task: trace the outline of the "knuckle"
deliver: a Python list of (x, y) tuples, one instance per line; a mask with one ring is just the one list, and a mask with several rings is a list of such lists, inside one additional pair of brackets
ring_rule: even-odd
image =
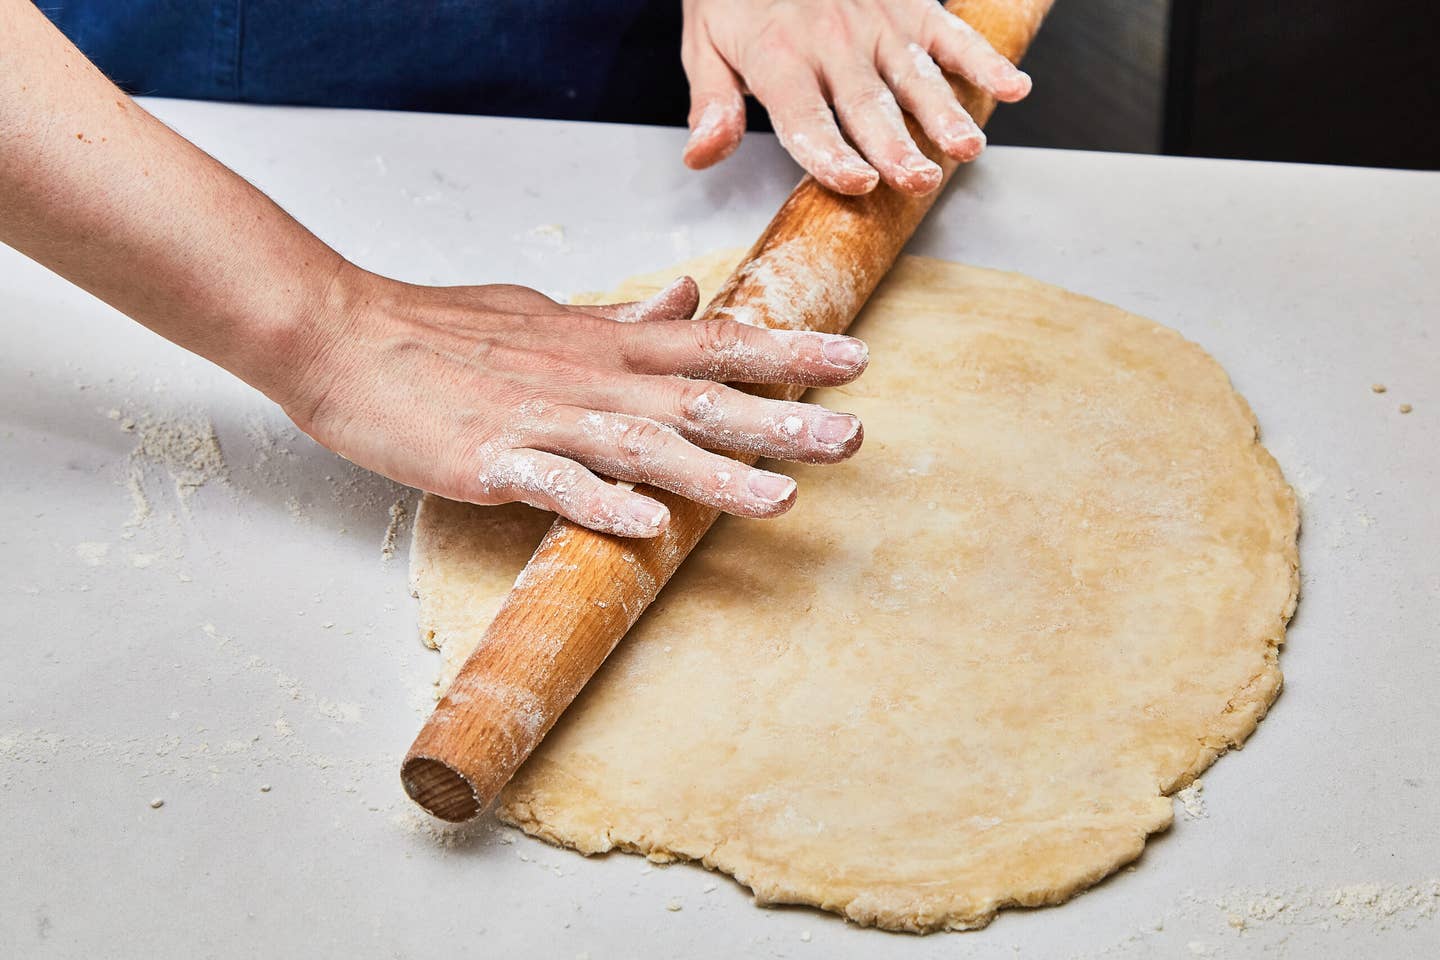
[(569, 503), (584, 496), (580, 493), (583, 477), (579, 470), (570, 465), (552, 467), (542, 472), (531, 485), (531, 489), (551, 498), (557, 504)]
[(795, 46), (797, 35), (797, 20), (788, 10), (782, 9), (765, 18), (754, 35), (753, 44), (757, 50), (772, 50), (789, 48)]
[(635, 465), (663, 449), (671, 443), (676, 435), (671, 429), (655, 421), (646, 419), (635, 419), (617, 440), (617, 445), (628, 462)]
[(787, 56), (795, 54), (797, 45), (796, 38), (800, 33), (797, 29), (798, 25), (790, 15), (782, 13), (767, 21), (755, 35), (752, 48), (759, 57)]
[(705, 356), (721, 359), (729, 359), (739, 344), (743, 342), (744, 331), (741, 325), (733, 320), (707, 320), (692, 324), (691, 328), (696, 348)]
[(686, 422), (699, 424), (712, 422), (722, 415), (719, 406), (721, 400), (719, 386), (711, 381), (678, 379), (670, 386), (671, 396), (670, 404)]
[(574, 513), (578, 515), (584, 525), (592, 527), (606, 526), (615, 520), (615, 511), (604, 495), (600, 492), (592, 491), (579, 496), (573, 506)]
[(848, 101), (856, 108), (862, 109), (887, 108), (893, 105), (895, 101), (889, 88), (881, 84), (875, 83), (867, 83), (852, 94)]
[(733, 502), (744, 496), (744, 466), (719, 458), (723, 461), (717, 465), (716, 469), (709, 471), (698, 484), (699, 490), (703, 492), (708, 500), (719, 503)]
[[(483, 498), (503, 498), (512, 492), (515, 486), (511, 468), (513, 454), (494, 441), (476, 446), (466, 443), (460, 448), (460, 452), (453, 460), (451, 472), (467, 487), (473, 486)], [(489, 502), (499, 502), (499, 499), (489, 499)]]
[(853, 29), (847, 18), (840, 11), (832, 9), (817, 18), (813, 26), (815, 35), (821, 38), (828, 44), (834, 46), (848, 45), (854, 40), (855, 34)]
[(903, 122), (898, 103), (889, 88), (880, 83), (869, 83), (855, 91), (839, 103), (839, 113), (846, 124), (857, 123), (869, 124), (888, 133), (897, 129)]
[[(612, 323), (612, 335), (595, 340), (598, 349), (611, 349), (621, 369), (632, 372), (649, 370), (657, 364), (657, 354), (664, 354), (666, 346), (673, 342), (674, 333), (666, 323)], [(601, 363), (595, 363), (592, 369), (601, 368)]]
[(500, 283), (485, 286), (484, 290), (487, 296), (497, 299), (504, 298), (531, 299), (537, 296), (537, 291), (515, 284)]
[(479, 423), (461, 426), (458, 437), (457, 459), (483, 470), (507, 454), (508, 444)]
[(928, 95), (940, 93), (950, 95), (950, 89), (942, 71), (929, 50), (916, 43), (910, 43), (902, 51), (898, 51), (893, 55), (895, 80), (893, 84), (896, 88), (908, 90), (915, 94)]

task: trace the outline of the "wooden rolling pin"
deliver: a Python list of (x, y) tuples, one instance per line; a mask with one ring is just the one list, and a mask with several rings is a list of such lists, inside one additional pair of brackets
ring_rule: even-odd
[[(475, 650), (419, 734), (404, 761), (401, 773), (405, 791), (433, 816), (462, 822), (484, 811), (651, 602), (718, 516), (716, 509), (658, 489), (640, 487), (641, 492), (667, 505), (672, 519), (666, 533), (654, 539), (628, 539), (597, 533), (560, 519), (548, 531)], [(735, 318), (772, 327), (843, 333), (884, 276), (940, 192), (916, 199), (883, 185), (861, 198), (836, 195), (806, 176), (702, 315), (707, 319)], [(1053, 0), (953, 0), (946, 6), (981, 32), (1004, 55), (1017, 62), (1032, 40)], [(994, 110), (994, 100), (967, 83), (956, 82), (957, 95), (982, 126)], [(947, 180), (957, 165), (939, 152), (907, 117), (912, 134), (923, 151), (942, 166)], [(797, 400), (803, 387), (746, 385), (741, 389), (770, 398)]]

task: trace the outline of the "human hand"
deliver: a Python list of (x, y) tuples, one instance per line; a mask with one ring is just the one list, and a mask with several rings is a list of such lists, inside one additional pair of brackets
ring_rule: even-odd
[(0, 242), (14, 246), (174, 342), (218, 364), (269, 395), (311, 436), (358, 464), (447, 497), (489, 504), (521, 499), (597, 529), (630, 536), (657, 536), (669, 521), (661, 503), (595, 476), (650, 483), (743, 516), (777, 516), (795, 502), (795, 483), (783, 475), (756, 469), (701, 447), (811, 462), (841, 461), (861, 446), (860, 421), (810, 405), (761, 399), (711, 381), (722, 380), (828, 385), (849, 382), (868, 362), (864, 344), (850, 337), (768, 330), (729, 322), (690, 322), (699, 294), (688, 278), (642, 304), (568, 308), (520, 286), (421, 288), (381, 278), (353, 266), (249, 184), (136, 105), (87, 61), (31, 2), (0, 0), (0, 60)]
[(869, 360), (863, 342), (846, 336), (762, 329), (730, 321), (692, 321), (699, 290), (685, 277), (645, 302), (604, 306), (564, 306), (535, 291), (518, 286), (422, 287), (389, 281), (348, 266), (315, 318), (291, 345), (301, 358), (288, 385), (269, 391), (303, 431), (349, 460), (399, 481), (459, 500), (489, 505), (522, 500), (594, 529), (625, 536), (652, 537), (664, 531), (670, 516), (661, 503), (595, 476), (652, 484), (740, 516), (771, 517), (787, 511), (796, 497), (795, 481), (704, 449), (721, 449), (812, 463), (843, 461), (859, 448), (863, 435), (859, 419), (814, 405), (757, 398), (714, 381), (835, 385), (857, 378)]
[(932, 0), (685, 0), (682, 57), (691, 88), (690, 137), (683, 156), (687, 165), (699, 170), (721, 161), (737, 147), (745, 128), (744, 92), (751, 92), (767, 109), (779, 140), (796, 161), (825, 186), (844, 194), (867, 194), (881, 179), (908, 194), (923, 195), (939, 187), (943, 171), (920, 151), (904, 125), (901, 108), (910, 113), (944, 154), (963, 162), (976, 158), (986, 144), (984, 134), (956, 98), (940, 68), (964, 77), (1002, 102), (1021, 100), (1031, 90), (1030, 78), (993, 49), (977, 31)]

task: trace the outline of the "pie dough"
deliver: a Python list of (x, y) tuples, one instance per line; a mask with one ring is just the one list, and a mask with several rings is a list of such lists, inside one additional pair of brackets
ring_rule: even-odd
[[(798, 505), (780, 520), (721, 519), (503, 793), (496, 813), (530, 833), (588, 854), (616, 849), (701, 862), (753, 888), (757, 902), (812, 904), (882, 928), (917, 932), (982, 927), (1004, 906), (1057, 904), (1139, 856), (1147, 836), (1172, 823), (1171, 795), (1251, 732), (1281, 688), (1277, 654), (1297, 594), (1297, 504), (1273, 459), (1258, 442), (1254, 416), (1213, 358), (1172, 330), (1104, 304), (1019, 275), (906, 256), (877, 291), (853, 329), (871, 344), (872, 365), (855, 385), (812, 392), (814, 401), (862, 416), (867, 436), (860, 454), (841, 466), (785, 466), (801, 485)], [(483, 508), (426, 497), (416, 526), (413, 575), (425, 638), (446, 652), (448, 677), (471, 650), (550, 519), (526, 506)], [(714, 292), (739, 255), (732, 251), (629, 282), (608, 299), (642, 298), (684, 270)]]

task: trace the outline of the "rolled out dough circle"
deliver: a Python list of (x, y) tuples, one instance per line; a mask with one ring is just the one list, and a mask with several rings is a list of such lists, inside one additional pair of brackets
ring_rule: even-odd
[[(812, 393), (814, 401), (863, 416), (865, 447), (843, 466), (787, 467), (801, 484), (798, 506), (778, 521), (721, 520), (502, 794), (497, 814), (531, 833), (588, 854), (615, 849), (701, 861), (752, 888), (758, 902), (812, 904), (892, 931), (982, 927), (1003, 906), (1057, 904), (1140, 855), (1146, 836), (1171, 824), (1171, 794), (1248, 736), (1281, 687), (1277, 653), (1297, 592), (1297, 506), (1275, 462), (1258, 442), (1254, 417), (1216, 362), (1170, 328), (1023, 276), (907, 256), (898, 263), (853, 328), (871, 344), (872, 366), (855, 385)], [(550, 519), (526, 507), (480, 508), (427, 497), (417, 524), (413, 571), (424, 631), (454, 666), (465, 659)], [(738, 255), (731, 251), (627, 283), (609, 299), (643, 298), (683, 270), (715, 291)]]

